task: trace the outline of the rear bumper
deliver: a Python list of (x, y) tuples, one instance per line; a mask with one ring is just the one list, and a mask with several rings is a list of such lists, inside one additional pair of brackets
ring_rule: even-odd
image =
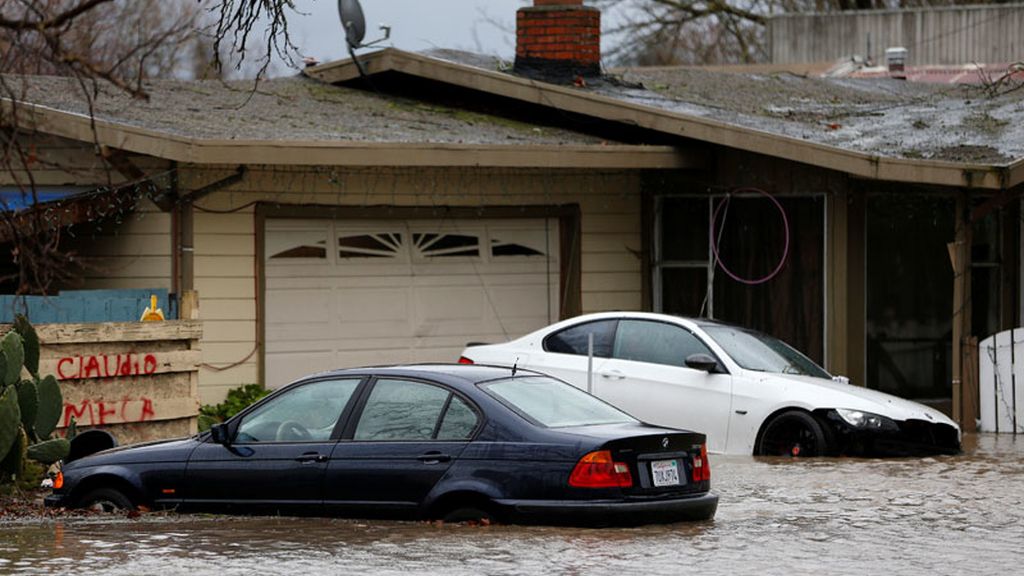
[(566, 501), (536, 500), (500, 500), (496, 503), (503, 508), (508, 521), (526, 524), (564, 524), (584, 526), (635, 525), (709, 520), (713, 518), (717, 509), (719, 497), (711, 492), (682, 498), (636, 501), (622, 500)]

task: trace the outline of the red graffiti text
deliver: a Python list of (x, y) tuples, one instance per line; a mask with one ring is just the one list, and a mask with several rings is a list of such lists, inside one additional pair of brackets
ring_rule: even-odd
[(76, 356), (62, 357), (57, 361), (56, 370), (58, 379), (62, 380), (92, 378), (105, 378), (123, 376), (151, 375), (157, 371), (158, 365), (156, 357), (152, 354), (139, 355), (132, 353), (127, 354)]
[(77, 404), (65, 403), (64, 407), (63, 428), (69, 426), (73, 417), (78, 425), (93, 426), (120, 423), (132, 423), (143, 422), (154, 419), (156, 415), (154, 410), (153, 401), (147, 397), (126, 397), (119, 399), (110, 400), (104, 399), (86, 399)]

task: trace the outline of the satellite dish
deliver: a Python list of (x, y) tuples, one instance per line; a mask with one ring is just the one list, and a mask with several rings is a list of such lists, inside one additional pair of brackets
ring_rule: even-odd
[(361, 6), (359, 0), (338, 0), (339, 13), (342, 26), (346, 33), (346, 39), (350, 48), (356, 48), (360, 47), (366, 32), (366, 26), (365, 17)]
[(350, 52), (358, 48), (368, 47), (385, 41), (389, 39), (391, 30), (388, 25), (381, 25), (380, 29), (384, 32), (384, 37), (369, 43), (363, 43), (366, 32), (366, 20), (359, 0), (338, 0), (339, 14), (342, 26), (345, 31), (347, 44)]

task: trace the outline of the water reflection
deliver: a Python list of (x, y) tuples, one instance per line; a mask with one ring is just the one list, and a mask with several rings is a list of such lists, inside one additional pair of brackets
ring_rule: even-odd
[(580, 529), (495, 526), (485, 528), (323, 519), (256, 518), (169, 515), (139, 519), (76, 519), (0, 526), (0, 574), (218, 574), (378, 574), (385, 575), (446, 574), (614, 574), (695, 572), (705, 574), (939, 574), (1004, 572), (1024, 561), (1024, 442), (1008, 437), (983, 436), (968, 439), (966, 455), (910, 460), (822, 460), (795, 462), (789, 460), (719, 457), (713, 460), (713, 482), (722, 499), (714, 522), (624, 529)]

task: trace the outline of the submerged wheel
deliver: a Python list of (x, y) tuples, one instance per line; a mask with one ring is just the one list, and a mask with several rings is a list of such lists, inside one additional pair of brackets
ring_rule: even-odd
[(125, 512), (135, 510), (136, 507), (129, 497), (118, 490), (111, 488), (101, 488), (88, 492), (79, 502), (78, 507), (81, 508), (93, 509), (107, 513)]
[(446, 523), (471, 523), (490, 524), (496, 521), (495, 516), (489, 511), (485, 509), (471, 506), (456, 508), (446, 513), (441, 519)]
[(755, 451), (756, 455), (773, 456), (808, 457), (827, 455), (828, 443), (826, 433), (820, 422), (811, 414), (798, 410), (790, 410), (777, 415), (766, 424)]

